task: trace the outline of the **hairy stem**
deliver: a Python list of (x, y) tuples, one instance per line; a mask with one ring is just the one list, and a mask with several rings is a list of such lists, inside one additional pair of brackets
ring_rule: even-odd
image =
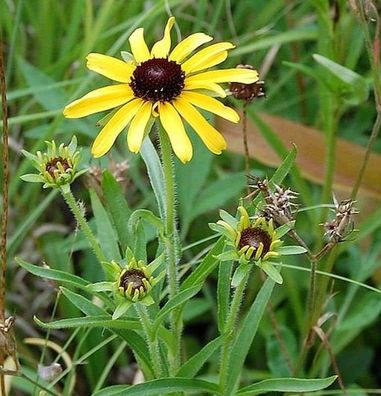
[(251, 271), (251, 266), (250, 266), (245, 276), (241, 281), (235, 290), (233, 298), (231, 302), (229, 313), (226, 322), (224, 329), (225, 338), (224, 343), (222, 348), (220, 370), (220, 389), (225, 389), (227, 380), (230, 360), (230, 352), (234, 338), (234, 331), (243, 297), (247, 282), (249, 278)]
[(247, 195), (251, 194), (250, 193), (250, 189), (249, 185), (250, 179), (250, 156), (248, 143), (247, 124), (247, 107), (248, 103), (246, 100), (243, 105), (243, 114), (242, 123), (243, 121), (242, 133), (244, 150), (245, 160), (245, 169), (247, 181)]
[(76, 220), (80, 226), (82, 231), (87, 239), (95, 254), (99, 262), (106, 261), (106, 257), (100, 247), (98, 242), (90, 228), (78, 204), (69, 187), (68, 189), (60, 189), (62, 196), (72, 212)]
[[(175, 189), (172, 156), (171, 146), (168, 137), (163, 129), (159, 127), (159, 132), (161, 147), (161, 154), (164, 177), (166, 197), (166, 203), (164, 223), (165, 225), (165, 248), (167, 263), (166, 268), (169, 287), (169, 292), (170, 298), (175, 297), (179, 291), (177, 263), (178, 259), (176, 246), (178, 242), (175, 221)], [(182, 322), (182, 309), (180, 307), (171, 311), (171, 327), (175, 342), (175, 352), (173, 356), (169, 356), (170, 368), (170, 373), (174, 376), (180, 366), (181, 358), (181, 344)]]
[(135, 304), (135, 308), (139, 316), (143, 329), (145, 333), (150, 355), (151, 361), (152, 361), (154, 374), (156, 378), (160, 378), (162, 375), (162, 363), (160, 357), (158, 338), (153, 334), (152, 323), (146, 308), (142, 303)]

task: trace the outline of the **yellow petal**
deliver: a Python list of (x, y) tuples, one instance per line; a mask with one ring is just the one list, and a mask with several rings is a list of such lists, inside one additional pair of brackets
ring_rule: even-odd
[(197, 76), (186, 77), (184, 84), (185, 84), (184, 89), (184, 90), (188, 91), (189, 90), (208, 90), (213, 92), (217, 95), (222, 98), (226, 97), (226, 93), (224, 89), (217, 84), (208, 82), (203, 80), (197, 80), (193, 78), (198, 76), (196, 75)]
[(193, 152), (192, 145), (189, 138), (186, 133), (183, 123), (179, 115), (175, 109), (170, 103), (166, 102), (162, 103), (160, 101), (158, 108), (160, 116), (160, 120), (164, 128), (168, 135), (173, 149), (176, 155), (183, 163), (188, 162), (192, 158)]
[(144, 39), (144, 29), (142, 28), (138, 28), (133, 32), (129, 38), (130, 45), (131, 51), (135, 59), (136, 63), (141, 63), (149, 59), (150, 59), (150, 53), (148, 48)]
[(236, 111), (229, 107), (224, 105), (217, 100), (206, 95), (194, 92), (189, 92), (183, 91), (181, 97), (188, 101), (192, 104), (203, 109), (211, 112), (218, 115), (223, 118), (236, 123), (239, 122), (239, 116)]
[(152, 108), (152, 102), (145, 102), (140, 108), (133, 119), (129, 128), (127, 136), (127, 143), (130, 150), (135, 153), (139, 152), (144, 136), (145, 129), (148, 122), (151, 116)]
[(154, 44), (151, 51), (151, 56), (157, 58), (165, 58), (167, 57), (170, 50), (171, 44), (170, 32), (175, 22), (175, 18), (174, 17), (170, 17), (166, 25), (163, 38), (159, 41)]
[(102, 111), (107, 110), (121, 105), (131, 100), (134, 96), (129, 84), (119, 84), (100, 88), (90, 92), (81, 98), (73, 102), (66, 106), (63, 113), (68, 118), (79, 118)]
[(230, 69), (214, 70), (201, 73), (191, 77), (193, 81), (204, 81), (216, 83), (231, 82), (235, 82), (247, 84), (250, 84), (258, 81), (258, 72), (254, 70), (247, 69), (243, 69), (233, 68), (235, 69)]
[(119, 109), (100, 132), (97, 137), (93, 144), (92, 149), (92, 153), (95, 158), (97, 158), (103, 155), (109, 151), (118, 136), (136, 114), (139, 109), (144, 102), (140, 99), (136, 99), (121, 107), (123, 108)]
[(226, 59), (227, 55), (227, 50), (234, 48), (234, 44), (227, 42), (222, 42), (210, 46), (201, 50), (194, 55), (185, 62), (181, 66), (184, 72), (187, 74), (191, 73), (211, 67), (221, 62)]
[(214, 38), (203, 33), (194, 33), (183, 40), (178, 44), (176, 46), (170, 54), (169, 59), (175, 61), (179, 63), (200, 46), (212, 40)]
[(87, 67), (91, 70), (100, 74), (115, 81), (129, 83), (132, 74), (136, 67), (133, 62), (126, 62), (113, 57), (101, 54), (95, 53), (90, 53), (87, 57)]
[(180, 97), (178, 97), (173, 103), (176, 109), (180, 114), (191, 126), (196, 132), (210, 151), (216, 154), (220, 154), (226, 147), (226, 142), (223, 136), (213, 127), (208, 123), (205, 119), (189, 102), (185, 100)]

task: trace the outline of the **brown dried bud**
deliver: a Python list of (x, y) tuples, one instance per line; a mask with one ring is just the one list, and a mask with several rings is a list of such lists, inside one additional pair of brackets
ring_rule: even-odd
[[(264, 81), (256, 81), (255, 83), (249, 84), (240, 83), (234, 82), (230, 83), (230, 90), (234, 97), (238, 99), (243, 101), (250, 102), (257, 98), (265, 97)], [(254, 68), (250, 65), (238, 65), (237, 68), (254, 70)]]

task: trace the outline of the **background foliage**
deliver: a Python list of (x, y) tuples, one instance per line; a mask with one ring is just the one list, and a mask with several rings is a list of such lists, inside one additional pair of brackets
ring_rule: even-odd
[[(143, 164), (139, 156), (128, 153), (123, 136), (109, 158), (91, 159), (88, 148), (98, 132), (95, 116), (79, 120), (65, 120), (61, 113), (65, 104), (103, 83), (96, 75), (85, 70), (85, 57), (90, 51), (119, 56), (119, 51), (128, 49), (126, 39), (137, 26), (145, 26), (147, 42), (151, 43), (160, 36), (169, 12), (173, 14), (183, 34), (202, 31), (220, 40), (233, 41), (237, 44), (225, 66), (242, 63), (256, 65), (265, 81), (267, 97), (250, 105), (249, 114), (256, 128), (267, 142), (266, 148), (253, 146), (252, 170), (258, 176), (273, 175), (274, 165), (284, 158), (290, 148), (282, 140), (282, 127), (274, 126), (264, 113), (312, 126), (320, 131), (319, 140), (326, 153), (319, 151), (321, 176), (309, 181), (309, 162), (302, 168), (294, 167), (284, 183), (300, 194), (300, 203), (311, 209), (298, 213), (298, 227), (309, 246), (322, 245), (322, 229), (319, 225), (328, 213), (321, 205), (332, 204), (332, 191), (346, 199), (357, 175), (343, 182), (332, 184), (335, 158), (344, 154), (346, 167), (354, 160), (350, 153), (339, 153), (336, 138), (345, 138), (358, 145), (366, 146), (376, 114), (372, 90), (372, 77), (360, 25), (346, 1), (241, 0), (95, 1), (7, 1), (0, 2), (0, 18), (6, 50), (11, 156), (9, 260), (7, 310), (17, 316), (16, 330), (20, 360), (26, 372), (33, 376), (44, 348), (26, 343), (25, 337), (48, 338), (68, 351), (73, 364), (59, 384), (64, 395), (76, 378), (75, 394), (87, 394), (114, 383), (130, 383), (135, 374), (132, 353), (98, 326), (83, 328), (77, 323), (64, 330), (51, 328), (47, 332), (32, 319), (35, 314), (42, 322), (82, 316), (71, 295), (70, 279), (59, 289), (55, 281), (34, 277), (14, 261), (16, 255), (30, 263), (47, 263), (51, 269), (69, 272), (91, 282), (102, 280), (102, 272), (58, 193), (21, 182), (19, 176), (29, 170), (30, 165), (20, 154), (21, 147), (33, 152), (42, 148), (44, 140), (53, 139), (68, 143), (73, 133), (77, 135), (85, 163), (92, 167), (89, 177), (78, 180), (72, 189), (82, 200), (92, 227), (104, 243), (103, 249), (109, 258), (120, 255), (119, 248), (109, 236), (118, 233), (123, 244), (127, 245), (129, 235), (123, 234), (123, 225), (134, 208), (156, 209)], [(328, 323), (334, 329), (330, 343), (344, 382), (348, 388), (381, 388), (381, 375), (379, 361), (381, 342), (379, 329), (381, 305), (380, 294), (363, 286), (360, 281), (376, 287), (380, 282), (380, 190), (371, 185), (358, 196), (357, 240), (342, 243), (337, 251), (333, 272), (348, 279), (325, 277), (328, 292), (323, 296), (324, 312), (335, 312), (335, 320)], [(194, 138), (196, 156), (186, 167), (176, 163), (177, 192), (184, 259), (182, 263), (184, 274), (203, 258), (210, 242), (197, 243), (212, 234), (207, 224), (217, 220), (219, 207), (234, 213), (239, 198), (246, 193), (243, 156), (228, 151), (219, 157), (213, 156)], [(287, 352), (281, 352), (270, 314), (265, 315), (245, 363), (243, 385), (275, 377), (291, 376), (289, 365), (295, 365), (303, 332), (309, 265), (299, 257), (283, 268), (284, 285), (275, 288), (271, 302)], [(199, 293), (185, 307), (185, 355), (190, 357), (215, 336), (218, 314), (216, 305), (217, 271), (213, 271)], [(307, 375), (322, 377), (334, 374), (326, 351), (320, 350), (314, 361), (308, 362)], [(249, 308), (262, 282), (257, 271), (251, 279), (242, 309)], [(212, 355), (199, 378), (214, 379), (218, 368), (218, 354)], [(35, 394), (29, 383), (15, 376), (13, 380), (14, 394)], [(294, 137), (301, 157), (315, 150), (296, 133)], [(44, 353), (46, 361), (53, 362), (55, 355), (48, 347)], [(369, 169), (368, 178), (379, 177), (379, 168)], [(153, 255), (156, 245), (148, 242), (148, 253)], [(145, 231), (149, 242), (153, 232), (148, 226)], [(102, 178), (99, 166), (110, 169)], [(329, 270), (330, 263), (322, 262), (321, 270)], [(381, 151), (379, 140), (373, 150)], [(96, 191), (89, 195), (86, 186)], [(121, 191), (127, 196), (126, 202), (121, 197)], [(367, 393), (358, 389), (358, 396)]]

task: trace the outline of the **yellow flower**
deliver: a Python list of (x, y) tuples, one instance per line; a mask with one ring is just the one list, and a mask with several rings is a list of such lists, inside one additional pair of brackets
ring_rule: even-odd
[(235, 82), (251, 84), (258, 80), (258, 73), (254, 70), (238, 69), (206, 70), (223, 62), (234, 45), (228, 42), (222, 42), (211, 45), (191, 55), (200, 46), (211, 41), (212, 37), (202, 33), (195, 33), (184, 39), (171, 51), (171, 42), (170, 33), (176, 18), (170, 17), (166, 25), (163, 38), (154, 44), (150, 52), (144, 39), (143, 28), (136, 29), (129, 38), (132, 55), (130, 60), (124, 61), (105, 55), (94, 53), (89, 54), (87, 58), (87, 68), (119, 83), (94, 90), (65, 107), (64, 115), (69, 118), (79, 118), (95, 113), (119, 107), (99, 133), (92, 147), (93, 157), (100, 157), (109, 151), (119, 134), (129, 124), (127, 143), (130, 150), (137, 153), (140, 149), (152, 117), (158, 117), (171, 142), (172, 148), (180, 160), (185, 163), (191, 159), (193, 154), (192, 145), (183, 125), (183, 119), (193, 128), (210, 151), (219, 155), (226, 147), (225, 139), (200, 113), (196, 108), (209, 111), (233, 122), (239, 122), (239, 117), (237, 113), (211, 96), (225, 97), (226, 93), (219, 83)]

